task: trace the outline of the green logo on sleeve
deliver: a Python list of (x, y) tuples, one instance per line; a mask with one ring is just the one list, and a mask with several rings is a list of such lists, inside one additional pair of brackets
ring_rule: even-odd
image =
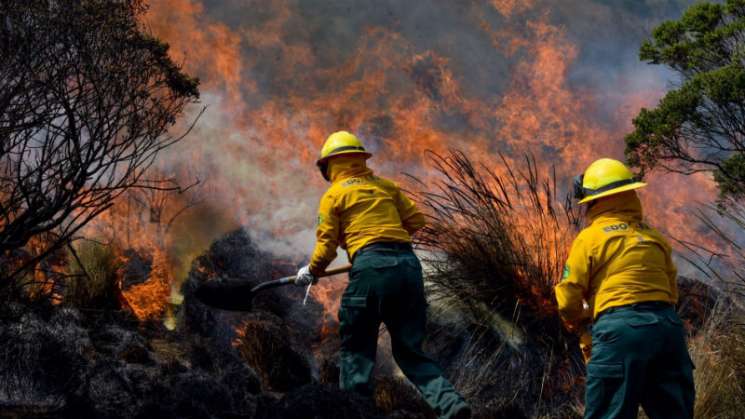
[(568, 264), (564, 267), (563, 271), (562, 280), (567, 279), (570, 275), (570, 268)]
[(324, 215), (322, 214), (318, 214), (317, 223), (318, 227), (319, 226), (324, 222)]

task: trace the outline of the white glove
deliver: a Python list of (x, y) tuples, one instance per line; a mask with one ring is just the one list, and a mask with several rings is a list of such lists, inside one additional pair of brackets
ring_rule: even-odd
[(310, 272), (309, 265), (305, 265), (297, 273), (296, 278), (294, 284), (298, 286), (306, 286), (317, 283), (318, 279)]

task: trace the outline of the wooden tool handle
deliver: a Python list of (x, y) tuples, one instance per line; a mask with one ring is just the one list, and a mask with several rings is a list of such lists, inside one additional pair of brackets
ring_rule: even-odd
[(328, 270), (326, 270), (323, 274), (319, 275), (319, 279), (321, 277), (326, 277), (348, 272), (352, 269), (352, 265), (346, 265), (344, 266)]
[[(252, 294), (262, 290), (273, 288), (285, 285), (293, 284), (296, 280), (296, 276), (288, 276), (280, 279), (264, 282), (257, 285), (251, 289)], [(348, 272), (351, 270), (352, 266), (350, 265), (346, 265), (341, 267), (328, 270), (323, 273), (318, 277), (326, 277)]]

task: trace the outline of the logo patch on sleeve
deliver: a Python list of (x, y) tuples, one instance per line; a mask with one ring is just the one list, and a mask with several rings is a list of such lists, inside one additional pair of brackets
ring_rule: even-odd
[(603, 231), (607, 233), (621, 231), (625, 231), (629, 229), (629, 225), (626, 223), (618, 223), (620, 224), (616, 224), (608, 226), (603, 228)]
[(319, 225), (323, 224), (324, 220), (324, 215), (322, 214), (318, 214), (317, 221), (317, 225)]
[(568, 264), (566, 264), (563, 270), (562, 279), (563, 280), (567, 279), (570, 275), (570, 268)]

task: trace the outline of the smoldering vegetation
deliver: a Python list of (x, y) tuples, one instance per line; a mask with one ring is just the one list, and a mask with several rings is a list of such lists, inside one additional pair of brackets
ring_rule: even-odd
[[(151, 278), (153, 254), (117, 249), (128, 257), (112, 257), (112, 250), (92, 242), (77, 247), (77, 260), (66, 265), (72, 280), (61, 292), (60, 302), (42, 298), (2, 305), (0, 328), (0, 412), (9, 417), (91, 417), (114, 418), (174, 417), (213, 418), (434, 418), (433, 413), (392, 362), (384, 328), (381, 332), (375, 394), (371, 400), (338, 390), (339, 336), (321, 294), (313, 294), (307, 306), (300, 305), (304, 291), (294, 287), (270, 290), (255, 298), (251, 313), (225, 312), (205, 306), (192, 296), (197, 286), (208, 281), (255, 283), (293, 273), (296, 265), (260, 249), (246, 230), (239, 229), (223, 236), (192, 262), (183, 290), (184, 304), (172, 307), (175, 330), (165, 328), (162, 319), (139, 319), (116, 290), (144, 284), (137, 277)], [(425, 349), (439, 361), (454, 384), (471, 401), (476, 418), (581, 418), (585, 371), (576, 338), (562, 329), (551, 290), (560, 273), (569, 243), (580, 222), (578, 211), (559, 195), (551, 172), (542, 173), (531, 157), (516, 162), (504, 159), (501, 166), (485, 168), (456, 150), (446, 155), (429, 155), (438, 181), (413, 192), (429, 216), (429, 224), (416, 243), (425, 266), (430, 315)], [(744, 396), (742, 313), (725, 290), (697, 280), (680, 278), (680, 312), (690, 330), (692, 358), (697, 365), (698, 417), (736, 418)]]
[[(175, 330), (167, 330), (161, 318), (156, 321), (138, 318), (130, 307), (108, 291), (118, 287), (119, 279), (114, 272), (149, 276), (152, 259), (145, 255), (119, 260), (95, 244), (78, 254), (89, 275), (98, 275), (90, 281), (76, 280), (59, 302), (40, 298), (0, 306), (0, 414), (6, 417), (183, 418), (381, 418), (385, 417), (428, 418), (427, 410), (413, 389), (400, 379), (384, 380), (376, 395), (379, 403), (338, 390), (338, 337), (323, 331), (324, 307), (312, 297), (307, 306), (301, 305), (303, 291), (292, 287), (263, 293), (250, 313), (226, 312), (207, 307), (193, 297), (194, 288), (205, 281), (248, 281), (253, 283), (294, 272), (295, 266), (258, 249), (245, 230), (237, 230), (216, 241), (203, 255), (195, 259), (184, 287), (184, 303), (175, 309)], [(81, 267), (71, 263), (70, 269), (73, 273)]]
[(253, 415), (258, 407), (259, 382), (254, 372), (234, 354), (189, 336), (142, 331), (132, 317), (116, 312), (97, 313), (73, 308), (34, 309), (14, 304), (2, 308), (3, 321), (0, 331), (4, 344), (0, 353), (0, 412), (9, 417), (71, 417), (130, 418), (142, 417), (191, 418), (229, 417), (236, 414)]
[[(215, 337), (206, 339), (190, 330), (207, 328), (206, 319), (197, 318), (172, 332), (167, 331), (161, 321), (142, 321), (112, 290), (122, 286), (114, 272), (122, 272), (122, 278), (138, 273), (146, 279), (151, 268), (148, 258), (133, 257), (123, 260), (111, 256), (112, 250), (97, 244), (86, 244), (78, 254), (80, 258), (68, 268), (73, 273), (83, 269), (87, 276), (77, 275), (64, 290), (60, 302), (42, 299), (1, 305), (0, 311), (0, 334), (3, 344), (0, 354), (0, 412), (9, 417), (72, 417), (128, 418), (163, 417), (182, 418), (255, 417), (267, 400), (262, 400), (260, 378), (230, 346), (222, 344), (218, 337), (223, 328), (214, 330)], [(247, 252), (246, 259), (256, 254)]]

